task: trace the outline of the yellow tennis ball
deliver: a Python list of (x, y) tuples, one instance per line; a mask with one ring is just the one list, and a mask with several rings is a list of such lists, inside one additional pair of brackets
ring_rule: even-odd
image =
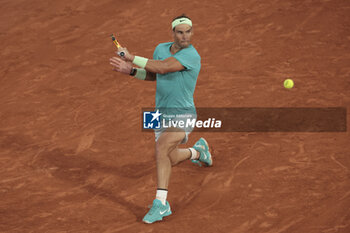
[(288, 89), (289, 89), (293, 88), (294, 84), (294, 83), (292, 79), (286, 79), (284, 82), (284, 87)]

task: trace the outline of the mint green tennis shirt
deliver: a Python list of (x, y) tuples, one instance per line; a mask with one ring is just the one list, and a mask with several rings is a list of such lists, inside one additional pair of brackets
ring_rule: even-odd
[(160, 43), (156, 48), (153, 55), (153, 60), (162, 60), (173, 57), (179, 61), (185, 68), (184, 70), (163, 74), (157, 74), (156, 101), (156, 109), (161, 109), (166, 112), (170, 113), (172, 108), (176, 113), (195, 112), (195, 107), (193, 97), (198, 75), (201, 67), (201, 57), (192, 45), (179, 51), (172, 55), (170, 51), (171, 46), (174, 42)]

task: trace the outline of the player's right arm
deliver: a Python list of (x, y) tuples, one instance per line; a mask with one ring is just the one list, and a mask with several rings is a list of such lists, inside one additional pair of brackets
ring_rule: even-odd
[[(127, 48), (124, 48), (120, 47), (117, 51), (124, 54), (123, 59), (128, 62), (133, 62), (134, 64), (147, 70), (147, 72), (162, 74), (184, 70), (185, 68), (176, 58), (172, 57), (162, 60), (147, 59), (142, 57), (134, 56), (128, 52)], [(135, 60), (136, 57), (137, 57), (143, 61), (139, 64)], [(146, 64), (147, 62), (147, 66), (146, 68)]]
[(110, 60), (110, 64), (113, 66), (113, 70), (127, 75), (131, 75), (136, 77), (136, 78), (140, 77), (140, 73), (142, 73), (142, 72), (146, 74), (144, 79), (142, 80), (149, 81), (156, 81), (156, 73), (151, 72), (144, 70), (146, 69), (134, 68), (131, 62), (128, 62), (120, 58), (116, 57), (112, 57)]

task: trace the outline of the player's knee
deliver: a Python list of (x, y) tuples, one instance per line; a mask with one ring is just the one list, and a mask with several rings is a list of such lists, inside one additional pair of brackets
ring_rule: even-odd
[(156, 155), (157, 157), (166, 156), (168, 155), (170, 147), (168, 144), (160, 142), (157, 142), (156, 145)]
[(175, 146), (176, 148), (176, 144), (171, 143), (166, 141), (158, 141), (156, 144), (156, 156), (158, 157), (165, 156), (169, 156), (170, 152), (174, 149)]
[(172, 156), (169, 156), (171, 163), (172, 166), (174, 166), (178, 164), (180, 162), (176, 160), (174, 160), (174, 158), (170, 157)]

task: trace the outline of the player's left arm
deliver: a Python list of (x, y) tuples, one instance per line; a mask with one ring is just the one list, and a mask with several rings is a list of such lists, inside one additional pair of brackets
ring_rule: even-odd
[(163, 74), (167, 73), (180, 71), (185, 69), (185, 68), (177, 59), (173, 57), (170, 57), (164, 60), (153, 60), (149, 59), (145, 67), (146, 70), (151, 72), (154, 73)]

